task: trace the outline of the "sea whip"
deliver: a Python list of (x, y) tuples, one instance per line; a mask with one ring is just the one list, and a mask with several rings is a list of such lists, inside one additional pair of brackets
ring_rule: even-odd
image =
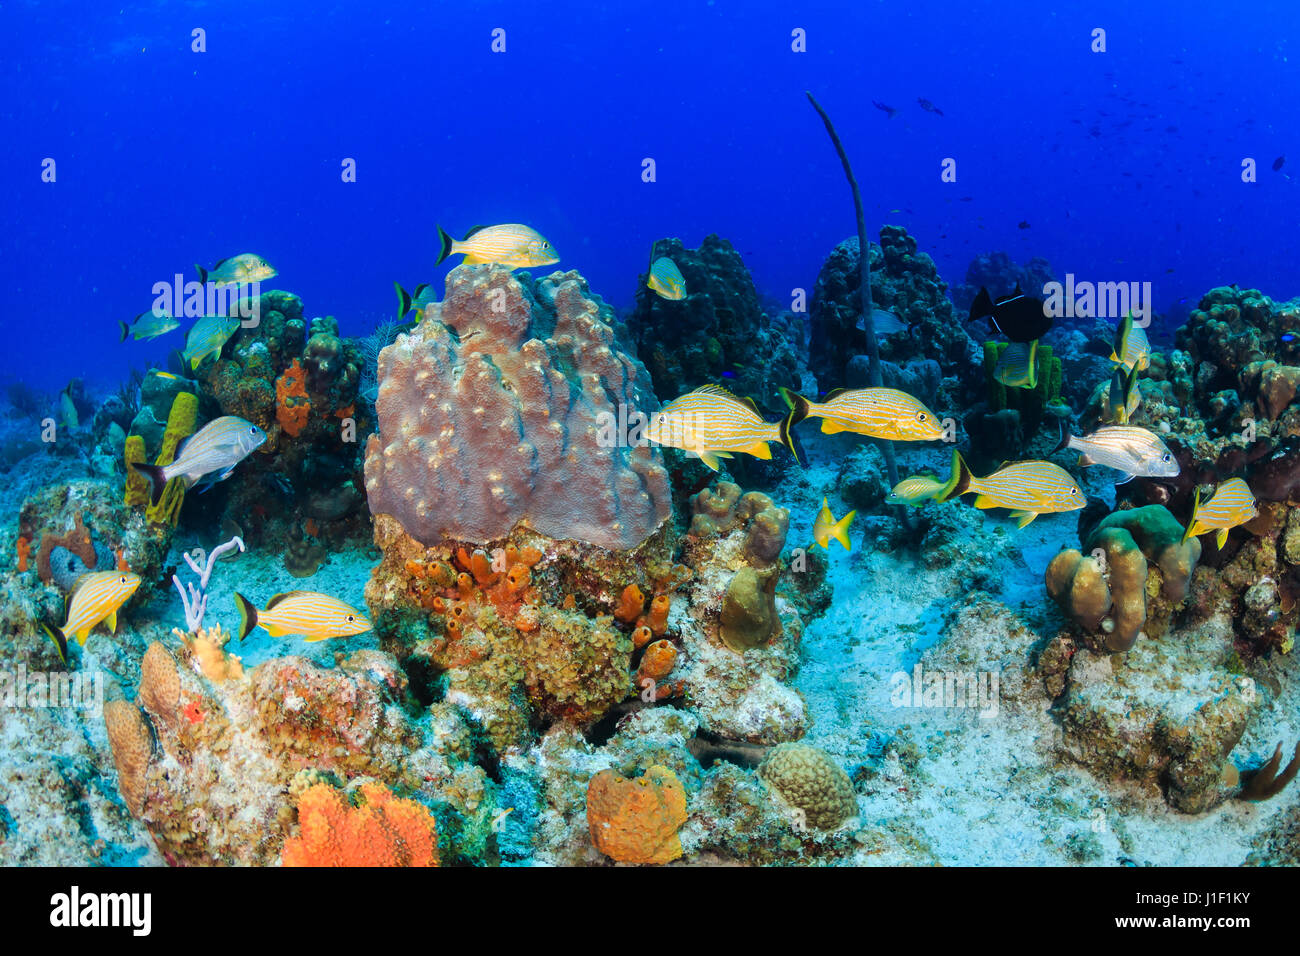
[[(872, 387), (882, 387), (882, 376), (874, 325), (870, 281), (869, 244), (866, 236), (865, 223), (860, 191), (845, 151), (829, 117), (811, 93), (806, 90), (806, 96), (821, 118), (837, 152), (852, 190), (855, 207), (859, 243), (861, 307), (868, 348), (869, 364), (869, 379)], [(879, 443), (883, 450), (888, 478), (891, 488), (898, 484), (899, 479), (892, 441), (881, 439)]]

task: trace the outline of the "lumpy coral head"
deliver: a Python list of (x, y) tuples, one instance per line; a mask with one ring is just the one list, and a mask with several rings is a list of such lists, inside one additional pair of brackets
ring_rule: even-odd
[(653, 765), (641, 777), (629, 780), (614, 770), (603, 770), (591, 777), (587, 792), (587, 819), (593, 842), (598, 850), (619, 862), (660, 864), (675, 860), (684, 854), (677, 832), (687, 818), (685, 790), (674, 773), (663, 765)]
[(629, 416), (658, 408), (644, 366), (616, 348), (610, 313), (576, 272), (558, 273), (533, 284), (503, 266), (459, 266), (448, 275), (445, 300), (428, 307), (425, 322), (380, 353), (378, 402), (379, 433), (367, 443), (365, 477), (371, 512), (391, 514), (413, 538), (430, 545), (449, 538), (480, 542), (505, 537), (518, 523), (555, 538), (572, 538), (609, 549), (627, 550), (643, 542), (671, 512), (670, 490), (659, 451), (638, 440)]

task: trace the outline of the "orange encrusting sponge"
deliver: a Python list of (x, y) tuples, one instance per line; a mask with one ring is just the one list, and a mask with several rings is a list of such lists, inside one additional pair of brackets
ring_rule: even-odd
[(428, 808), (415, 801), (396, 798), (386, 787), (366, 782), (358, 788), (364, 803), (356, 807), (350, 806), (342, 792), (326, 784), (314, 784), (303, 793), (298, 805), (300, 834), (286, 841), (282, 851), (282, 865), (295, 867), (348, 866), (435, 866), (439, 865), (436, 824)]

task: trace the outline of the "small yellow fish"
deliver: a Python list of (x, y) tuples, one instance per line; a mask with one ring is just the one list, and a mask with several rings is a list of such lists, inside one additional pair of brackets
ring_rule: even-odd
[(789, 434), (791, 415), (778, 422), (767, 422), (751, 399), (740, 399), (721, 386), (705, 385), (676, 399), (652, 415), (645, 437), (653, 443), (681, 449), (699, 457), (710, 469), (718, 470), (719, 459), (732, 457), (731, 452), (742, 452), (763, 459), (772, 458), (768, 442), (781, 441), (798, 457)]
[(680, 300), (685, 298), (686, 294), (685, 280), (675, 263), (669, 257), (661, 257), (652, 263), (648, 275), (647, 286), (663, 298), (670, 300)]
[(277, 271), (265, 260), (256, 254), (246, 253), (218, 261), (210, 271), (196, 264), (200, 283), (210, 282), (217, 286), (258, 282), (276, 277)]
[(438, 226), (438, 231), (441, 247), (439, 256), (435, 264), (440, 264), (451, 255), (464, 253), (462, 264), (474, 264), (495, 263), (505, 265), (512, 269), (550, 265), (559, 261), (558, 253), (544, 237), (526, 225), (518, 224), (505, 224), (493, 226), (475, 226), (458, 242)]
[(921, 475), (908, 477), (899, 482), (885, 499), (887, 504), (919, 506), (932, 499), (940, 501), (948, 500), (960, 477), (959, 454), (954, 449), (952, 469), (949, 479), (945, 482), (933, 477)]
[(837, 521), (834, 517), (828, 505), (828, 499), (824, 496), (822, 508), (815, 520), (813, 528), (813, 534), (815, 543), (828, 551), (831, 538), (837, 541), (847, 550), (851, 550), (851, 545), (848, 533), (848, 529), (856, 514), (856, 510), (851, 511)]
[(132, 572), (111, 570), (85, 573), (75, 581), (65, 624), (60, 629), (42, 625), (46, 632), (57, 645), (62, 659), (66, 661), (67, 642), (66, 635), (73, 635), (80, 646), (84, 646), (91, 630), (101, 622), (107, 622), (110, 630), (115, 632), (117, 628), (117, 611), (135, 592), (142, 579)]
[(807, 417), (814, 416), (823, 418), (821, 432), (830, 434), (848, 431), (876, 438), (906, 441), (928, 441), (941, 439), (944, 433), (937, 417), (917, 399), (904, 392), (889, 388), (837, 389), (828, 394), (824, 403), (813, 402), (783, 387), (780, 392), (791, 410), (791, 427)]
[(402, 321), (413, 309), (422, 314), (425, 307), (430, 303), (436, 300), (436, 294), (430, 284), (422, 283), (416, 286), (413, 293), (409, 293), (395, 280), (394, 285), (399, 300), (398, 321)]
[(1058, 465), (1044, 461), (1029, 461), (1007, 464), (985, 478), (974, 477), (963, 459), (957, 454), (956, 459), (959, 476), (952, 493), (939, 500), (974, 492), (977, 496), (974, 503), (980, 509), (998, 507), (1011, 508), (1011, 517), (1018, 519), (1018, 526), (1024, 528), (1040, 514), (1067, 512), (1083, 508), (1087, 501), (1071, 475)]
[(1015, 342), (1009, 343), (1002, 353), (993, 372), (994, 379), (1008, 387), (1032, 389), (1036, 387), (1038, 379), (1037, 357), (1038, 339), (1027, 344)]
[(136, 340), (146, 340), (158, 337), (179, 327), (180, 321), (165, 311), (166, 310), (143, 312), (136, 316), (130, 325), (125, 322), (119, 320), (118, 324), (121, 331), (120, 341), (124, 342), (129, 335)]
[(1145, 329), (1135, 325), (1130, 311), (1118, 326), (1110, 361), (1141, 371), (1149, 368), (1151, 347)]
[(257, 626), (263, 627), (271, 636), (300, 635), (310, 642), (359, 634), (371, 629), (372, 624), (366, 617), (342, 601), (321, 593), (306, 591), (293, 591), (275, 595), (269, 600), (265, 609), (259, 611), (241, 594), (235, 593), (235, 600), (241, 617), (239, 636), (241, 641)]
[(1221, 550), (1226, 543), (1230, 529), (1245, 523), (1258, 515), (1255, 498), (1245, 481), (1239, 478), (1232, 478), (1220, 484), (1209, 500), (1202, 502), (1199, 487), (1195, 495), (1191, 518), (1182, 538), (1183, 542), (1212, 530), (1216, 531), (1216, 546)]
[(237, 316), (206, 316), (198, 319), (187, 334), (185, 347), (181, 357), (190, 364), (191, 370), (196, 370), (206, 357), (211, 356), (219, 357), (222, 349), (229, 339), (240, 326), (242, 320)]

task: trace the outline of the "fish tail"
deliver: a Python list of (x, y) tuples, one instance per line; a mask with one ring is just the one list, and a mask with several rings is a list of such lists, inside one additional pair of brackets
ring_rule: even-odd
[(399, 313), (398, 318), (400, 322), (411, 310), (412, 304), (411, 295), (395, 280), (394, 285), (398, 297), (399, 305)]
[(780, 392), (791, 412), (787, 419), (788, 424), (787, 429), (791, 429), (797, 424), (809, 416), (811, 409), (809, 401), (802, 396), (784, 387), (780, 387)]
[(206, 284), (208, 275), (208, 271), (196, 262), (195, 267), (199, 276), (199, 280), (200, 284)]
[(60, 656), (61, 661), (66, 664), (67, 658), (67, 642), (66, 637), (61, 629), (41, 621), (40, 626), (46, 634), (55, 644)]
[(1067, 448), (1074, 436), (1066, 427), (1064, 420), (1060, 421), (1060, 440), (1057, 444), (1048, 455), (1053, 455)]
[(796, 410), (792, 409), (789, 413), (779, 424), (779, 433), (781, 441), (789, 450), (801, 467), (805, 465), (794, 442), (791, 430), (796, 421)]
[(242, 641), (258, 623), (257, 608), (241, 594), (236, 592), (234, 596), (240, 618), (238, 638)]
[(132, 466), (149, 479), (151, 486), (151, 503), (157, 505), (161, 497), (167, 480), (163, 466), (133, 462)]
[(849, 538), (848, 529), (852, 521), (856, 515), (856, 510), (852, 510), (832, 526), (830, 530), (830, 536), (839, 542), (847, 550), (851, 550), (851, 543)]
[(972, 486), (974, 479), (968, 465), (958, 451), (954, 448), (952, 468), (953, 472), (948, 484), (934, 499), (939, 502), (943, 502), (955, 497), (959, 497), (969, 491), (974, 490)]
[(125, 342), (130, 332), (130, 328), (124, 321), (118, 320), (118, 322), (121, 332), (119, 342)]
[(452, 245), (454, 241), (451, 236), (444, 231), (440, 226), (436, 226), (440, 243), (440, 254), (434, 265), (439, 265), (447, 259), (452, 253)]
[(1179, 544), (1184, 544), (1193, 536), (1192, 530), (1195, 525), (1198, 513), (1200, 509), (1200, 490), (1198, 487), (1195, 492), (1193, 505), (1190, 517)]

